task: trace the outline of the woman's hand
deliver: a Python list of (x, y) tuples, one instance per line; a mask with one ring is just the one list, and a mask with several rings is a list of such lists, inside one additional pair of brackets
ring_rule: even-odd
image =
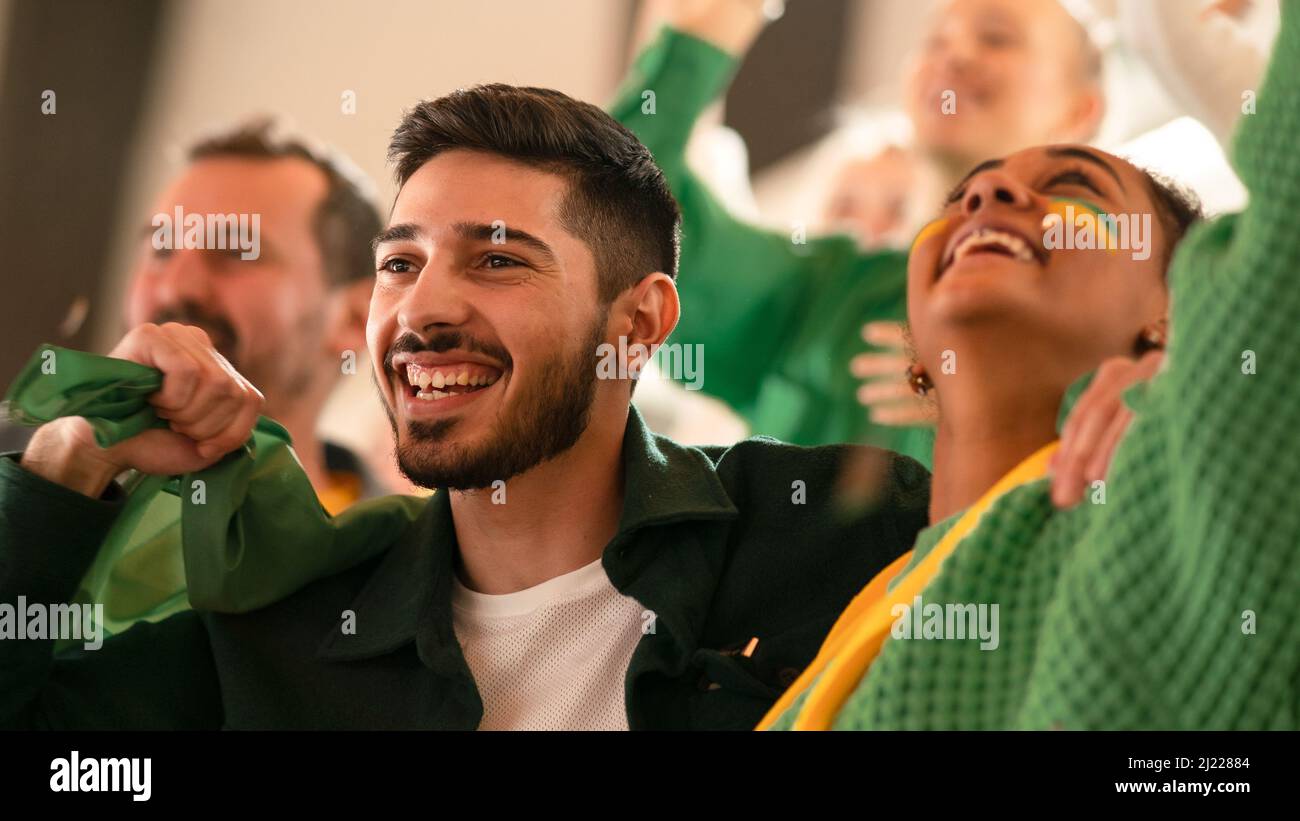
[(1060, 447), (1052, 460), (1052, 501), (1059, 508), (1066, 508), (1080, 502), (1090, 482), (1104, 479), (1118, 445), (1133, 418), (1133, 413), (1123, 402), (1123, 394), (1132, 385), (1149, 380), (1158, 372), (1164, 361), (1164, 351), (1151, 351), (1140, 358), (1116, 357), (1103, 362), (1092, 382), (1072, 409), (1062, 432)]

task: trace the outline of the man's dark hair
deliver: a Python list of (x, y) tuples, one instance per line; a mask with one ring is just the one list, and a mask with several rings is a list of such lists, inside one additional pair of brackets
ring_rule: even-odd
[(278, 134), (273, 119), (265, 118), (243, 123), (230, 130), (204, 137), (189, 147), (187, 155), (190, 162), (216, 157), (233, 157), (253, 159), (299, 158), (310, 163), (323, 173), (327, 182), (326, 194), (317, 207), (313, 222), (313, 232), (320, 251), (328, 285), (332, 287), (345, 285), (374, 275), (371, 241), (382, 227), (382, 221), (366, 178), (342, 157), (311, 146), (303, 139)]
[(407, 112), (395, 131), (387, 153), (400, 187), (427, 161), (450, 149), (467, 149), (487, 152), (569, 178), (570, 188), (558, 216), (567, 230), (590, 246), (597, 268), (599, 298), (605, 303), (656, 270), (675, 278), (677, 269), (679, 211), (663, 175), (649, 152), (630, 131), (597, 107), (550, 89), (493, 84), (459, 90), (438, 99), (423, 101)]

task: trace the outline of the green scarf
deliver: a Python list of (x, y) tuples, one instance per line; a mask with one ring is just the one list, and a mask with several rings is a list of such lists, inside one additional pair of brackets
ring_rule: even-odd
[[(77, 601), (105, 603), (105, 629), (116, 633), (138, 620), (158, 620), (186, 607), (223, 612), (246, 612), (280, 600), (314, 580), (347, 569), (383, 551), (418, 515), (427, 500), (411, 496), (390, 496), (364, 501), (333, 517), (324, 510), (294, 452), (288, 432), (276, 422), (262, 416), (245, 444), (208, 468), (178, 477), (131, 475), (122, 483), (128, 499), (77, 594)], [(40, 425), (66, 415), (87, 418), (101, 447), (111, 446), (152, 427), (165, 427), (146, 400), (163, 385), (160, 371), (133, 362), (46, 345), (36, 350), (5, 396), (10, 419), (23, 425)]]

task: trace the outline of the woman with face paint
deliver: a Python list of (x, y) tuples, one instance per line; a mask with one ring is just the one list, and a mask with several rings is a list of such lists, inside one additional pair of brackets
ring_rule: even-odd
[[(982, 163), (956, 188), (940, 216), (917, 237), (909, 262), (909, 317), (916, 355), (913, 384), (936, 397), (939, 411), (930, 527), (919, 536), (915, 549), (864, 589), (834, 627), (817, 658), (761, 724), (762, 728), (1296, 729), (1300, 643), (1300, 432), (1300, 291), (1294, 283), (1300, 264), (1300, 166), (1293, 140), (1300, 123), (1300, 4), (1285, 0), (1280, 31), (1256, 115), (1244, 118), (1235, 143), (1235, 165), (1251, 196), (1248, 209), (1183, 232), (1194, 215), (1169, 188), (1117, 157), (1076, 146), (1034, 148)], [(1168, 346), (1160, 372), (1124, 396), (1135, 414), (1104, 482), (1095, 482), (1080, 504), (1060, 511), (1052, 503), (1048, 473), (1057, 448), (1057, 422), (1079, 378), (1098, 368), (1097, 382), (1111, 382), (1134, 356)]]
[[(893, 248), (865, 251), (847, 234), (807, 237), (764, 230), (732, 217), (685, 164), (686, 143), (701, 112), (724, 92), (740, 59), (764, 24), (761, 0), (672, 0), (666, 4), (668, 25), (638, 58), (610, 112), (650, 147), (683, 211), (680, 291), (684, 310), (674, 340), (703, 345), (710, 368), (702, 390), (725, 401), (744, 416), (753, 431), (802, 445), (863, 441), (903, 453), (929, 465), (933, 436), (928, 423), (894, 426), (899, 420), (864, 412), (849, 362), (868, 349), (860, 332), (865, 321), (905, 319), (906, 256)], [(1034, 144), (1090, 140), (1102, 113), (1098, 55), (1081, 26), (1054, 0), (948, 0), (935, 15), (908, 72), (905, 99), (924, 163), (938, 170), (944, 191), (975, 162)]]

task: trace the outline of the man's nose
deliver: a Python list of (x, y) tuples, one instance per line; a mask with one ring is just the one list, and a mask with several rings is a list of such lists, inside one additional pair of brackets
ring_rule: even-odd
[(944, 37), (936, 47), (939, 53), (939, 64), (942, 70), (950, 77), (960, 77), (968, 71), (976, 58), (976, 46), (966, 38), (960, 37)]
[(1032, 203), (1032, 195), (1028, 188), (1018, 182), (1000, 169), (990, 169), (977, 175), (968, 182), (962, 201), (962, 210), (968, 217), (996, 202), (1009, 207), (1020, 209), (1030, 207)]
[(404, 328), (423, 336), (431, 332), (463, 326), (474, 311), (466, 293), (468, 285), (463, 276), (458, 276), (452, 261), (434, 258), (425, 266), (403, 296), (398, 313), (398, 322)]
[(211, 278), (203, 251), (195, 249), (171, 250), (156, 269), (152, 281), (154, 301), (159, 304), (174, 305), (190, 302), (205, 303), (210, 296)]

